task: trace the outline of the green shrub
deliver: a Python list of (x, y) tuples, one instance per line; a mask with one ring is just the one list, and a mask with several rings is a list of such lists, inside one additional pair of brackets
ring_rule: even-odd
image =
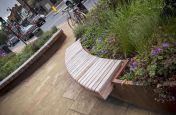
[[(91, 12), (89, 13), (87, 21), (85, 26), (86, 28), (85, 29), (77, 28), (76, 32), (77, 36), (83, 36), (83, 38), (82, 43), (84, 47), (88, 48), (91, 52), (92, 53), (101, 57), (98, 52), (105, 49), (108, 50), (109, 56), (111, 53), (112, 57), (110, 58), (117, 58), (130, 56), (137, 52), (138, 53), (147, 52), (150, 48), (157, 40), (152, 37), (154, 32), (158, 29), (159, 24), (160, 20), (160, 14), (162, 10), (162, 0), (156, 1), (149, 0), (141, 2), (140, 0), (130, 1), (124, 1), (125, 4), (127, 3), (131, 3), (127, 5), (123, 5), (123, 0), (122, 1), (119, 6), (115, 11), (108, 7), (107, 1), (102, 1), (103, 4), (101, 4), (95, 9)], [(103, 35), (103, 43), (101, 43), (105, 46), (103, 48), (102, 45), (97, 43), (97, 39), (102, 38), (102, 34), (106, 31), (108, 31), (104, 37)], [(114, 46), (113, 46), (107, 42), (107, 41), (112, 38), (109, 37), (113, 36), (113, 40), (115, 38), (114, 43), (113, 41)], [(94, 48), (93, 53), (91, 49), (91, 48)], [(123, 54), (125, 55), (121, 56), (119, 56)], [(106, 12), (103, 10), (106, 9)], [(80, 34), (84, 33), (84, 35)]]
[(139, 53), (148, 51), (151, 45), (149, 44), (153, 42), (152, 41), (151, 37), (156, 28), (158, 27), (160, 14), (161, 12), (162, 2), (150, 1), (151, 0), (141, 2), (140, 0), (137, 0), (133, 2), (127, 7), (123, 7), (119, 10), (118, 8), (117, 13), (117, 17), (113, 17), (110, 26), (111, 24), (111, 28), (112, 32), (116, 33), (116, 38), (118, 39), (120, 48), (125, 54), (126, 55), (128, 55), (135, 51), (136, 51)]
[(175, 17), (176, 15), (176, 1), (174, 0), (163, 0), (164, 2), (163, 14), (163, 18), (165, 18), (169, 16), (170, 17)]
[(0, 29), (0, 45), (5, 43), (7, 40), (7, 36), (4, 31), (1, 31)]
[(58, 31), (56, 30), (58, 30), (56, 26), (54, 26), (54, 28), (53, 26), (51, 30), (50, 30), (52, 34), (56, 32)]
[(73, 31), (75, 36), (77, 39), (82, 37), (84, 34), (86, 30), (86, 26), (84, 25), (79, 25), (73, 30), (75, 31)]
[(46, 32), (41, 35), (40, 35), (39, 39), (36, 40), (35, 43), (31, 44), (26, 46), (24, 50), (20, 53), (15, 55), (16, 54), (9, 54), (8, 56), (0, 58), (0, 72), (1, 70), (0, 77), (0, 81), (4, 79), (6, 77), (11, 73), (14, 71), (28, 59), (42, 46), (46, 43), (46, 42), (57, 30), (57, 28), (55, 27), (50, 30), (51, 31)]
[(43, 30), (40, 29), (36, 34), (37, 37), (39, 37), (44, 33)]

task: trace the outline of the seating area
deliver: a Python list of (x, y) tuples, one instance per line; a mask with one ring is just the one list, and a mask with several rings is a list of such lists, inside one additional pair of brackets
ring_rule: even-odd
[(90, 54), (86, 51), (83, 48), (79, 40), (78, 40), (69, 47), (66, 49), (65, 56), (65, 64), (70, 75), (74, 80), (82, 86), (92, 92), (97, 96), (103, 99), (107, 99), (107, 98), (110, 94), (112, 92), (113, 86), (112, 81), (115, 75), (115, 73), (117, 73), (120, 68), (123, 61), (121, 60), (106, 59), (97, 57)]

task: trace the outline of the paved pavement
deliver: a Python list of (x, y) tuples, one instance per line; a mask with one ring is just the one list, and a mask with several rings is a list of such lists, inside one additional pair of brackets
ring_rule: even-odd
[(80, 86), (74, 81), (72, 80), (70, 76), (67, 72), (64, 62), (64, 56), (65, 50), (69, 45), (73, 43), (75, 39), (74, 39), (72, 31), (68, 26), (66, 22), (65, 24), (58, 26), (63, 29), (67, 36), (67, 38), (61, 48), (43, 65), (37, 70), (29, 77), (12, 90), (3, 96), (0, 97), (0, 115), (160, 115), (149, 111), (141, 109), (120, 101), (117, 99), (109, 97), (107, 101), (104, 101), (97, 98), (89, 92)]

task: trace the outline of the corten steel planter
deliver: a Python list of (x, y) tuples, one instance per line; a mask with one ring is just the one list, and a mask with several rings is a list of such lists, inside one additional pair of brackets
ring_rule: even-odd
[[(146, 86), (146, 85), (139, 82), (128, 81), (122, 80), (119, 79), (121, 75), (124, 71), (126, 66), (127, 66), (128, 62), (128, 60), (122, 60), (122, 64), (120, 68), (115, 75), (113, 80), (112, 81), (114, 87), (112, 92), (111, 94), (112, 96), (117, 98), (128, 103), (130, 103), (143, 108), (149, 109), (154, 111), (163, 112), (176, 113), (176, 100), (174, 101), (166, 101), (162, 103), (161, 101), (158, 102), (154, 99), (158, 98), (158, 95), (152, 90), (156, 87), (148, 86)], [(176, 82), (173, 83), (169, 82), (171, 83), (164, 83), (163, 85), (172, 92), (175, 97), (176, 97)], [(90, 53), (87, 49), (83, 49), (87, 52)]]
[[(155, 111), (161, 112), (165, 112), (176, 113), (176, 100), (174, 101), (168, 101), (162, 102), (160, 101), (158, 102), (154, 99), (158, 98), (158, 95), (152, 90), (156, 87), (148, 86), (147, 86), (139, 82), (137, 82), (121, 80), (119, 79), (118, 74), (117, 78), (116, 76), (113, 81), (112, 81), (114, 85), (114, 90), (113, 88), (112, 96), (113, 96), (120, 99), (124, 101), (135, 105), (144, 108), (149, 109)], [(166, 88), (174, 94), (172, 95), (176, 97), (176, 85), (175, 81), (174, 83), (169, 82), (171, 83), (166, 83), (164, 84), (165, 88)]]
[(0, 83), (0, 95), (3, 95), (6, 90), (9, 90), (9, 86), (15, 82), (17, 82), (16, 79), (21, 79), (18, 77), (26, 77), (21, 74), (23, 74), (31, 67), (36, 64), (37, 61), (41, 60), (41, 56), (43, 58), (47, 57), (43, 55), (45, 55), (48, 51), (50, 51), (48, 50), (53, 48), (55, 43), (59, 40), (62, 44), (63, 42), (66, 38), (66, 36), (62, 29), (61, 29), (59, 30), (55, 33), (52, 36), (40, 49), (36, 52), (25, 62), (18, 68), (3, 80)]

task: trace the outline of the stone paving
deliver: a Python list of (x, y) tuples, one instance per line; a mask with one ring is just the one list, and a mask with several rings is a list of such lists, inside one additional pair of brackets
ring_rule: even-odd
[(107, 101), (104, 101), (95, 97), (94, 95), (84, 89), (75, 82), (71, 78), (67, 72), (64, 63), (64, 54), (65, 50), (70, 44), (74, 42), (73, 32), (68, 27), (66, 23), (60, 26), (64, 31), (67, 35), (67, 39), (62, 46), (50, 59), (28, 78), (22, 82), (16, 87), (12, 90), (0, 98), (0, 115), (161, 115), (158, 113), (156, 113), (135, 107), (112, 97), (109, 97)]

